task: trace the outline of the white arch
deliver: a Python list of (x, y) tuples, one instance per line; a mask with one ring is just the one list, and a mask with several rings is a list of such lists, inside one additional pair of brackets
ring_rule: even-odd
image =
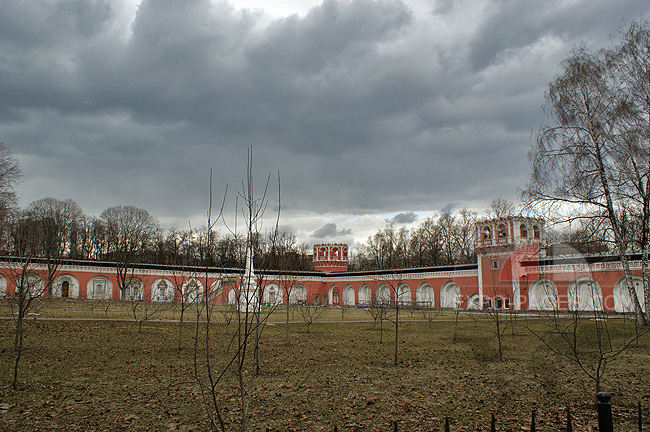
[(390, 292), (389, 288), (386, 284), (382, 284), (377, 287), (375, 294), (375, 298), (377, 303), (380, 304), (389, 304), (390, 302)]
[(238, 300), (238, 288), (234, 287), (230, 289), (230, 290), (228, 293), (228, 304), (237, 304)]
[(461, 294), (458, 284), (452, 281), (448, 281), (441, 287), (440, 294), (440, 306), (443, 308), (456, 308), (460, 307), (460, 298)]
[(305, 303), (307, 300), (307, 291), (304, 285), (300, 284), (294, 284), (291, 289), (289, 299), (290, 303), (294, 304), (301, 303)]
[(209, 301), (213, 301), (223, 293), (223, 289), (222, 282), (221, 280), (217, 280), (212, 283), (208, 292), (208, 299)]
[(370, 305), (372, 300), (372, 295), (370, 287), (366, 284), (363, 284), (359, 289), (358, 295), (359, 299), (359, 305)]
[[(613, 291), (614, 307), (616, 312), (622, 312), (627, 313), (634, 312), (634, 306), (627, 285), (627, 279), (623, 276), (615, 285)], [(645, 311), (645, 299), (643, 285), (643, 277), (636, 275), (632, 275), (632, 281), (638, 299), (641, 305), (642, 310)]]
[(150, 288), (151, 294), (151, 301), (156, 302), (167, 302), (174, 301), (175, 293), (174, 287), (172, 282), (168, 279), (164, 278), (160, 278), (155, 280), (152, 284)]
[(539, 310), (550, 311), (559, 309), (558, 296), (558, 291), (556, 285), (551, 280), (544, 278), (534, 281), (529, 290), (528, 309), (531, 310)]
[(201, 301), (204, 296), (204, 289), (202, 284), (198, 279), (192, 278), (187, 280), (182, 284), (181, 288), (181, 292), (183, 299), (185, 303), (191, 303), (197, 301)]
[(21, 287), (20, 284), (24, 281), (27, 285), (27, 289), (30, 297), (36, 298), (42, 296), (44, 293), (44, 283), (42, 277), (34, 273), (25, 273), (23, 277), (18, 277), (16, 283), (16, 293), (20, 291)]
[(274, 305), (283, 303), (283, 291), (277, 283), (269, 283), (264, 287), (263, 294), (263, 302), (269, 304)]
[(5, 277), (1, 275), (0, 276), (0, 297), (5, 297), (7, 294), (7, 281)]
[[(79, 283), (77, 279), (73, 276), (69, 274), (64, 274), (56, 277), (53, 283), (52, 288), (52, 297), (58, 298), (62, 297), (71, 298), (79, 298)], [(63, 292), (65, 287), (64, 282), (67, 282), (67, 289), (68, 291), (67, 296), (63, 296), (64, 292)]]
[(412, 296), (410, 287), (406, 284), (403, 283), (398, 286), (397, 295), (397, 299), (400, 306), (412, 306)]
[(468, 302), (468, 306), (467, 304), (468, 309), (475, 310), (481, 309), (481, 307), (480, 298), (478, 294), (474, 294), (469, 297)]
[(427, 283), (423, 283), (417, 288), (416, 293), (416, 300), (418, 306), (427, 307), (435, 307), (435, 296), (434, 291), (431, 285)]
[(350, 306), (356, 305), (355, 304), (355, 294), (354, 289), (351, 285), (347, 285), (343, 290), (343, 305)]
[(331, 305), (336, 305), (340, 303), (340, 296), (341, 294), (336, 285), (332, 285), (328, 291), (328, 303)]
[(142, 300), (144, 297), (144, 284), (139, 278), (135, 277), (131, 277), (126, 279), (123, 289), (123, 293), (122, 294), (123, 300), (131, 301), (132, 300)]
[(95, 276), (88, 281), (87, 288), (87, 298), (95, 300), (108, 300), (112, 299), (113, 295), (113, 289), (112, 282), (107, 278), (103, 276)]
[(578, 311), (592, 311), (597, 310), (599, 311), (603, 309), (602, 298), (602, 292), (600, 286), (591, 277), (583, 276), (572, 281), (568, 288), (567, 296), (568, 298), (568, 306), (569, 310)]

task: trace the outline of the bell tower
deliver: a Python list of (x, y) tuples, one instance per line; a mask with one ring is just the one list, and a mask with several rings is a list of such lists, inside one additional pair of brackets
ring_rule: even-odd
[(348, 248), (347, 244), (339, 243), (329, 243), (327, 244), (316, 244), (313, 248), (313, 264), (314, 270), (324, 272), (343, 272), (348, 270)]
[(538, 258), (540, 250), (539, 246), (544, 232), (544, 219), (515, 216), (508, 216), (480, 221), (476, 223), (476, 251), (479, 269), (479, 296), (484, 308), (494, 308), (520, 310), (521, 306), (521, 296), (519, 280), (521, 269), (520, 262)]

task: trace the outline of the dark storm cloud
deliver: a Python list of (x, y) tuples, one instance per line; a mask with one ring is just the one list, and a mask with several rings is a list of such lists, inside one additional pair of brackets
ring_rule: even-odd
[(339, 229), (335, 223), (329, 223), (314, 231), (311, 235), (312, 238), (319, 239), (334, 238), (344, 236), (351, 234), (351, 229)]
[(492, 0), (486, 12), (488, 17), (479, 27), (469, 44), (471, 65), (476, 69), (481, 69), (502, 60), (514, 51), (529, 48), (544, 37), (557, 37), (572, 44), (579, 42), (588, 37), (591, 42), (605, 43), (609, 35), (623, 24), (623, 17), (638, 19), (638, 14), (648, 10), (647, 2), (643, 0), (620, 2), (605, 0), (566, 2), (557, 0), (535, 2), (513, 0)]
[[(160, 217), (183, 224), (192, 215), (206, 213), (209, 169), (214, 169), (214, 191), (238, 187), (245, 173), (246, 150), (253, 145), (255, 168), (262, 183), (266, 173), (281, 171), (283, 217), (311, 212), (334, 215), (375, 214), (439, 210), (449, 202), (479, 206), (497, 196), (515, 199), (517, 188), (525, 184), (529, 168), (527, 157), (532, 131), (544, 120), (540, 112), (544, 90), (572, 46), (586, 39), (603, 44), (620, 25), (650, 11), (650, 6), (638, 0), (549, 2), (443, 0), (431, 5), (425, 14), (417, 13), (408, 0), (327, 0), (304, 14), (274, 19), (221, 2), (202, 1), (144, 0), (135, 11), (114, 0), (5, 1), (0, 17), (0, 140), (15, 152), (26, 175), (20, 191), (24, 204), (47, 195), (77, 200), (90, 213), (117, 204), (135, 204)], [(347, 236), (347, 227), (338, 225), (306, 230), (308, 235)]]

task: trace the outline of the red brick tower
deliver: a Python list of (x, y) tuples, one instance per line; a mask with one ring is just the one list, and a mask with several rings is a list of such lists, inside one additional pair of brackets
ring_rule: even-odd
[(313, 264), (314, 270), (328, 273), (331, 272), (343, 272), (348, 270), (348, 245), (341, 243), (334, 243), (332, 244), (315, 244), (313, 250)]
[(503, 217), (480, 221), (476, 222), (476, 247), (479, 269), (479, 296), (485, 308), (500, 308), (521, 310), (521, 296), (519, 280), (520, 262), (539, 258), (539, 244), (543, 235), (544, 223), (542, 219), (514, 216)]

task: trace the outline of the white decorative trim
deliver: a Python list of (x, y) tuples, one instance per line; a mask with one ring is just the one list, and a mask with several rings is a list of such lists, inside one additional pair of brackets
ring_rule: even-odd
[[(586, 263), (562, 264), (543, 266), (530, 266), (524, 267), (524, 274), (544, 274), (551, 273), (555, 274), (559, 273), (605, 271), (623, 270), (623, 264), (620, 262), (602, 262), (590, 264)], [(637, 270), (641, 270), (641, 261), (630, 261), (628, 262), (630, 269)]]

